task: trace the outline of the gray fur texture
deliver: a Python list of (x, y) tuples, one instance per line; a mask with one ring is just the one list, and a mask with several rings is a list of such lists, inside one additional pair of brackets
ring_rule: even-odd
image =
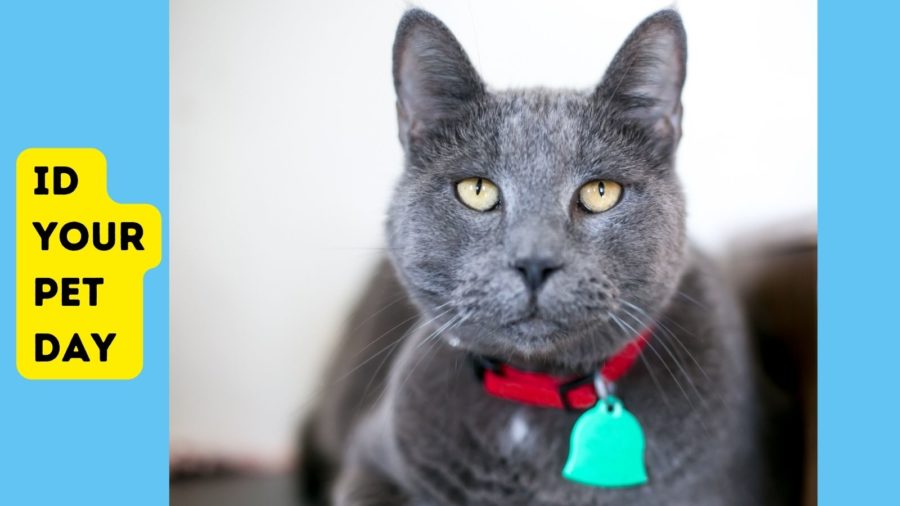
[[(761, 442), (763, 419), (741, 321), (731, 297), (685, 237), (685, 200), (672, 162), (681, 134), (681, 95), (686, 69), (686, 39), (680, 16), (671, 9), (654, 14), (639, 25), (622, 46), (597, 88), (588, 91), (488, 90), (452, 33), (431, 14), (413, 9), (401, 19), (394, 47), (394, 71), (400, 139), (407, 162), (392, 199), (387, 227), (390, 254), (354, 316), (329, 380), (331, 387), (305, 430), (301, 477), (307, 500), (339, 505), (725, 505), (778, 504), (767, 477)], [(526, 406), (487, 396), (465, 361), (468, 353), (490, 356), (521, 367), (560, 374), (587, 374), (643, 329), (655, 328), (651, 344), (636, 367), (616, 387), (617, 394), (642, 423), (647, 441), (648, 485), (623, 489), (604, 489), (568, 482), (560, 476), (577, 413)], [(497, 208), (481, 213), (462, 204), (455, 193), (456, 182), (469, 177), (487, 177), (501, 189)], [(578, 203), (578, 188), (596, 179), (617, 181), (624, 188), (620, 202), (604, 213), (592, 214)], [(551, 266), (539, 288), (529, 287), (517, 265), (537, 260)]]

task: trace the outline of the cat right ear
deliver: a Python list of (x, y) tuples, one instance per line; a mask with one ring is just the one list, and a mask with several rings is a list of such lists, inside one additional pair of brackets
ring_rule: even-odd
[(686, 57), (686, 40), (685, 31), (679, 14), (673, 10), (663, 10), (645, 19), (631, 34), (618, 52), (594, 94), (603, 104), (602, 112), (617, 112), (624, 119), (642, 127), (655, 138), (672, 147), (676, 146), (681, 134), (681, 94), (685, 79)]
[(464, 105), (481, 97), (485, 92), (485, 87), (461, 46), (447, 27), (438, 19), (424, 10), (413, 9), (406, 12), (399, 24), (393, 48), (393, 73), (395, 90), (397, 95), (397, 109), (400, 141), (407, 150), (411, 144), (442, 124), (458, 118)]

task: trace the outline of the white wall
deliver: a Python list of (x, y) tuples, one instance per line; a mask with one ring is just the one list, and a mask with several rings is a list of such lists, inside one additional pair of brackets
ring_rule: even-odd
[[(312, 391), (345, 313), (371, 265), (381, 255), (383, 213), (402, 160), (396, 136), (389, 54), (396, 23), (407, 4), (397, 1), (270, 1), (174, 0), (172, 7), (172, 136), (171, 195), (172, 329), (171, 430), (176, 452), (186, 449), (279, 461), (285, 456), (294, 425)], [(787, 219), (814, 216), (816, 205), (816, 1), (682, 1), (678, 2), (689, 38), (688, 79), (684, 95), (684, 133), (678, 161), (689, 198), (690, 231), (701, 244), (716, 251), (741, 232)], [(618, 46), (642, 17), (671, 4), (666, 1), (483, 1), (438, 0), (418, 3), (443, 19), (458, 36), (486, 81), (496, 87), (537, 85), (587, 87), (596, 83)]]

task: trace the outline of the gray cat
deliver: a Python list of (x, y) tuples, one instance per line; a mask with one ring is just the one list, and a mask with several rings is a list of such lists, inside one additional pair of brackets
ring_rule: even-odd
[[(387, 228), (390, 252), (355, 313), (319, 405), (305, 428), (300, 473), (306, 502), (342, 505), (778, 505), (763, 457), (763, 412), (742, 324), (733, 299), (685, 238), (685, 200), (672, 163), (681, 134), (681, 93), (685, 78), (686, 40), (680, 16), (671, 9), (654, 14), (636, 28), (615, 57), (600, 84), (591, 91), (488, 90), (450, 30), (423, 10), (410, 10), (399, 24), (393, 54), (400, 141), (405, 151), (405, 168), (391, 203)], [(613, 387), (644, 429), (648, 480), (644, 485), (608, 488), (570, 482), (561, 476), (578, 411), (532, 406), (489, 395), (470, 364), (473, 356), (555, 376), (589, 376), (609, 357), (648, 328), (653, 334), (638, 363)]]

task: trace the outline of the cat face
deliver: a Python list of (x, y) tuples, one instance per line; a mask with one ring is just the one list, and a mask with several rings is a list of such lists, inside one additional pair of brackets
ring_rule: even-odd
[(453, 35), (439, 20), (421, 10), (412, 10), (401, 21), (394, 48), (394, 71), (400, 138), (407, 160), (389, 211), (388, 232), (392, 261), (405, 285), (426, 317), (433, 318), (439, 336), (465, 349), (482, 354), (549, 367), (591, 369), (648, 325), (674, 292), (685, 258), (684, 200), (671, 162), (680, 136), (681, 96), (686, 56), (684, 32), (678, 15), (668, 10), (647, 18), (629, 37), (596, 89), (584, 92), (536, 90), (494, 92), (487, 90)]

